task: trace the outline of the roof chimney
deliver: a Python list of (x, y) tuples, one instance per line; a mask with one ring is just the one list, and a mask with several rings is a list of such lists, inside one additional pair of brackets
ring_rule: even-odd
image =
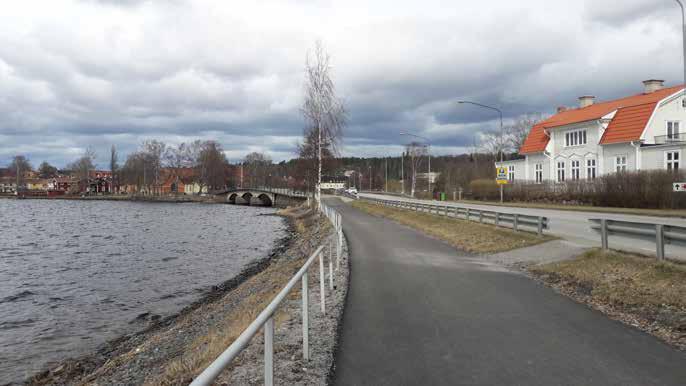
[(557, 113), (559, 113), (563, 112), (567, 110), (567, 107), (565, 106), (561, 106), (557, 107)]
[(651, 79), (643, 81), (644, 87), (644, 93), (647, 94), (660, 90), (664, 88), (664, 80)]
[(593, 105), (595, 100), (595, 96), (585, 95), (587, 96), (582, 96), (578, 98), (579, 100), (579, 106), (580, 108), (584, 108)]

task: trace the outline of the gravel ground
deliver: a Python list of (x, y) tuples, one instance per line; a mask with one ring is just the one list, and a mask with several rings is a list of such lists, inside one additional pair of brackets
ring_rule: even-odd
[[(229, 347), (224, 341), (238, 335), (254, 318), (302, 265), (305, 259), (332, 233), (332, 229), (324, 219), (317, 220), (300, 213), (306, 219), (293, 227), (292, 235), (268, 257), (255, 263), (238, 276), (217, 287), (210, 295), (175, 316), (159, 321), (152, 321), (147, 330), (112, 341), (91, 355), (68, 360), (32, 378), (27, 384), (35, 385), (185, 385), (217, 355), (207, 356), (208, 346)], [(275, 341), (275, 379), (278, 384), (325, 384), (333, 366), (333, 355), (338, 336), (337, 332), (347, 292), (348, 270), (347, 246), (345, 244), (340, 269), (334, 274), (335, 286), (332, 296), (327, 296), (327, 312), (324, 317), (319, 309), (319, 266), (315, 261), (310, 271), (310, 362), (304, 363), (302, 359), (302, 336), (300, 318), (300, 286), (285, 300), (276, 318)], [(261, 332), (237, 359), (234, 366), (227, 370), (218, 384), (244, 385), (263, 383), (263, 340)], [(327, 269), (327, 290), (329, 294)]]
[[(338, 335), (338, 328), (341, 321), (347, 293), (349, 272), (348, 250), (345, 240), (339, 270), (334, 269), (334, 291), (330, 290), (328, 276), (328, 247), (325, 252), (326, 315), (322, 315), (320, 303), (319, 267), (317, 262), (311, 266), (309, 280), (310, 296), (309, 300), (310, 346), (310, 361), (305, 361), (302, 356), (301, 296), (298, 290), (298, 296), (287, 299), (282, 306), (284, 313), (282, 321), (277, 320), (274, 338), (274, 373), (275, 385), (325, 385), (332, 374)], [(237, 359), (235, 366), (220, 377), (219, 381), (229, 385), (252, 385), (263, 384), (263, 350), (264, 340), (261, 333)]]

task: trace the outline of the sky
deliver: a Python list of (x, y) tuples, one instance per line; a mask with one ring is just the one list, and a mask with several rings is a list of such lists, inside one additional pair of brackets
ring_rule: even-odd
[(455, 103), (462, 99), (501, 107), (507, 123), (526, 113), (552, 114), (558, 106), (576, 106), (578, 96), (591, 94), (602, 100), (640, 93), (643, 79), (664, 79), (668, 85), (680, 84), (683, 74), (680, 8), (673, 0), (536, 0), (506, 1), (300, 0), (72, 0), (24, 0), (5, 3), (0, 18), (0, 167), (17, 154), (27, 155), (35, 166), (44, 160), (61, 167), (79, 157), (89, 146), (97, 152), (96, 164), (104, 169), (108, 165), (109, 149), (114, 143), (123, 159), (146, 139), (158, 139), (172, 145), (197, 139), (215, 139), (222, 144), (228, 159), (234, 163), (253, 151), (264, 152), (276, 161), (294, 158), (296, 144), (301, 138), (305, 122), (301, 113), (305, 59), (319, 39), (331, 56), (333, 80), (350, 116), (340, 153), (345, 156), (397, 156), (408, 139), (398, 133), (409, 132), (429, 138), (433, 154), (457, 154), (465, 152), (480, 133), (498, 128), (495, 112)]

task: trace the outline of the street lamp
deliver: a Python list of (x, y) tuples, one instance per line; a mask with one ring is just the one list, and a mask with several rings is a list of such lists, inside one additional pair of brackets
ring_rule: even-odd
[(423, 140), (426, 142), (425, 146), (427, 147), (428, 167), (428, 187), (429, 193), (433, 199), (433, 194), (431, 188), (431, 163), (430, 149), (429, 140), (428, 138), (409, 133), (401, 132), (400, 131), (400, 135), (410, 136), (418, 138)]
[[(683, 62), (682, 62), (684, 74), (684, 84), (686, 88), (686, 13), (683, 4), (681, 0), (676, 0), (680, 7), (682, 12), (682, 34), (683, 54), (682, 59), (683, 57)], [(682, 101), (682, 106), (686, 109), (686, 96)]]
[[(500, 143), (499, 147), (500, 157), (501, 166), (504, 160), (504, 151), (503, 147), (504, 139), (503, 113), (499, 108), (470, 101), (458, 101), (458, 104), (469, 104), (488, 109), (496, 111), (499, 113), (500, 121)], [(500, 202), (503, 202), (504, 191), (504, 187), (501, 183), (500, 188)]]

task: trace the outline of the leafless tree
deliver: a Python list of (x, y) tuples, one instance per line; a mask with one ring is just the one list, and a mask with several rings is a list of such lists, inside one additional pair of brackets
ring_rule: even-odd
[(38, 169), (39, 174), (41, 178), (51, 178), (56, 176), (58, 171), (58, 169), (47, 162), (47, 161), (43, 161), (40, 165)]
[(145, 140), (142, 145), (142, 151), (145, 156), (145, 169), (144, 167), (147, 187), (147, 191), (150, 191), (149, 187), (151, 183), (154, 186), (159, 186), (162, 167), (162, 161), (167, 147), (165, 143), (157, 140)]
[(210, 189), (220, 189), (226, 187), (228, 164), (224, 153), (220, 144), (215, 141), (205, 141), (200, 143), (199, 151), (195, 162), (199, 177), (199, 182), (201, 186), (200, 192), (202, 192), (202, 187), (206, 187)]
[(428, 149), (426, 144), (418, 142), (412, 142), (406, 146), (406, 157), (410, 160), (411, 183), (411, 196), (414, 197), (416, 188), (416, 179), (417, 171), (421, 165), (423, 159), (428, 153)]
[(302, 107), (302, 113), (306, 120), (305, 141), (311, 136), (312, 131), (316, 132), (317, 142), (317, 171), (316, 200), (319, 201), (322, 169), (322, 144), (326, 143), (333, 154), (337, 154), (337, 146), (342, 137), (342, 131), (346, 123), (346, 112), (342, 100), (337, 97), (335, 87), (331, 75), (330, 55), (325, 51), (322, 42), (317, 40), (313, 54), (307, 57), (305, 69), (306, 74), (305, 85), (305, 100)]
[(118, 189), (119, 174), (118, 155), (115, 145), (112, 145), (110, 151), (110, 160), (109, 164), (111, 173), (111, 184), (112, 192), (116, 191), (115, 190), (115, 185)]
[(269, 173), (269, 168), (272, 163), (272, 161), (266, 154), (255, 152), (247, 154), (243, 162), (244, 168), (244, 172), (248, 178), (249, 183), (251, 187), (257, 187), (260, 185), (267, 186), (267, 177)]
[(33, 168), (28, 158), (22, 155), (16, 155), (13, 159), (9, 166), (10, 172), (15, 175), (16, 179), (17, 189), (24, 184), (26, 174), (32, 171)]
[(516, 121), (511, 125), (507, 126), (505, 129), (507, 137), (507, 147), (514, 152), (518, 152), (526, 139), (532, 127), (543, 119), (541, 113), (528, 113), (518, 117)]
[(83, 155), (73, 162), (67, 165), (67, 169), (71, 171), (73, 175), (77, 177), (81, 181), (87, 181), (90, 177), (90, 172), (96, 168), (94, 162), (96, 158), (96, 154), (92, 148), (89, 147), (85, 150)]

